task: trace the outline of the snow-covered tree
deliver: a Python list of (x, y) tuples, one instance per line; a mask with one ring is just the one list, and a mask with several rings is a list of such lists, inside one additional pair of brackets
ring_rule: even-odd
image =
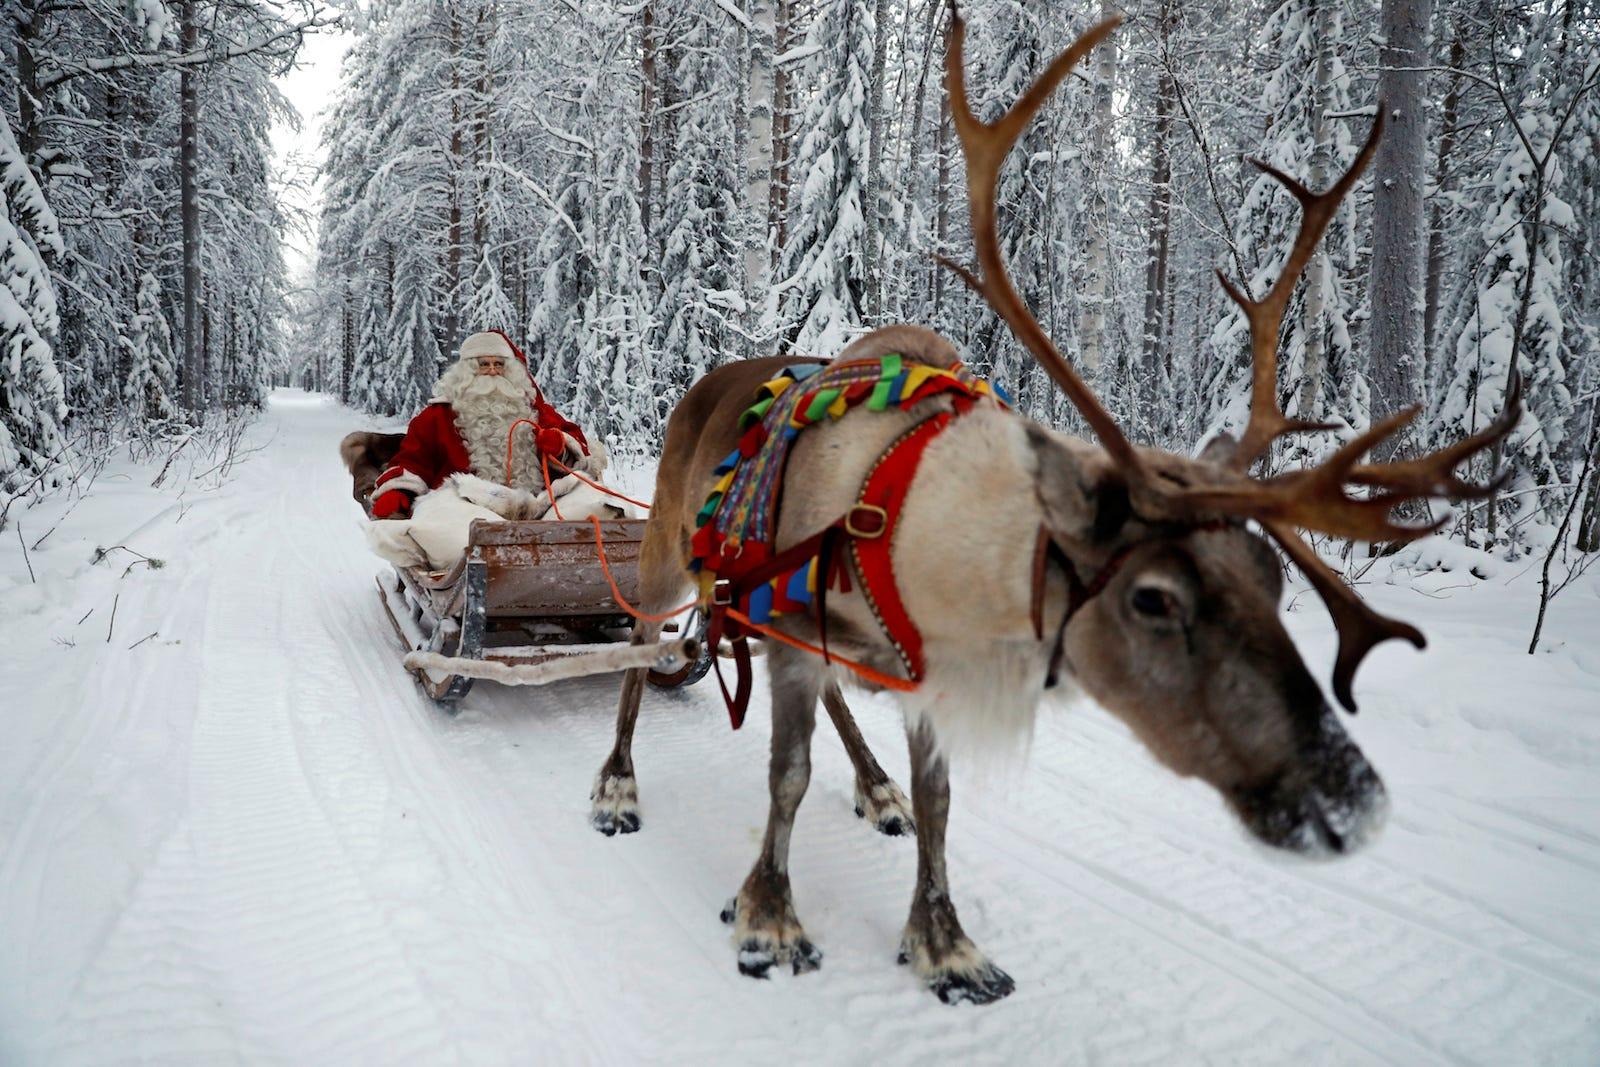
[(157, 427), (169, 423), (179, 415), (173, 396), (176, 391), (176, 368), (171, 331), (161, 305), (160, 286), (153, 274), (147, 271), (140, 274), (135, 314), (123, 339), (128, 361), (128, 369), (123, 396), (124, 402), (138, 427)]
[(807, 65), (808, 77), (817, 87), (798, 130), (799, 148), (792, 165), (800, 185), (799, 201), (773, 287), (779, 302), (778, 316), (788, 348), (804, 353), (834, 353), (866, 325), (863, 193), (866, 182), (869, 130), (867, 111), (869, 80), (873, 60), (874, 10), (869, 0), (842, 0), (824, 6), (807, 36), (807, 47), (815, 50)]
[[(1564, 326), (1560, 288), (1565, 270), (1559, 237), (1574, 224), (1571, 210), (1558, 194), (1563, 182), (1560, 161), (1548, 152), (1556, 123), (1538, 101), (1530, 99), (1522, 123), (1525, 141), (1517, 137), (1508, 148), (1493, 176), (1494, 199), (1480, 232), (1486, 250), (1478, 266), (1476, 295), (1441, 385), (1430, 422), (1441, 445), (1471, 433), (1492, 421), (1502, 408), (1513, 365), (1524, 384), (1524, 410), (1503, 460), (1513, 474), (1503, 504), (1512, 520), (1540, 507), (1530, 489), (1563, 481), (1561, 458), (1572, 401), (1561, 356)], [(1548, 157), (1541, 180), (1538, 162)]]
[[(1286, 311), (1279, 349), (1278, 400), (1289, 417), (1337, 424), (1342, 429), (1317, 438), (1297, 437), (1281, 447), (1278, 461), (1300, 466), (1368, 426), (1367, 385), (1356, 359), (1350, 328), (1354, 259), (1353, 202), (1347, 197), (1304, 273)], [(1341, 0), (1288, 0), (1271, 15), (1264, 30), (1275, 61), (1260, 98), (1267, 125), (1255, 156), (1319, 191), (1331, 185), (1352, 161), (1357, 149), (1345, 121), (1331, 117), (1351, 112), (1351, 83), (1338, 47), (1344, 36)], [(1235, 218), (1235, 247), (1250, 271), (1242, 287), (1257, 298), (1277, 280), (1301, 221), (1300, 206), (1275, 179), (1257, 170)], [(1251, 356), (1248, 325), (1236, 308), (1217, 325), (1210, 341), (1218, 357), (1204, 391), (1208, 402), (1208, 434), (1242, 427), (1248, 411)]]
[(8, 126), (0, 126), (0, 273), (0, 499), (48, 465), (65, 447), (64, 421), (66, 416), (63, 382), (54, 360), (52, 343), (59, 325), (54, 285), (44, 259), (46, 253), (61, 255), (63, 248), (57, 220)]
[(718, 364), (748, 352), (737, 328), (745, 308), (743, 216), (736, 170), (727, 164), (735, 133), (726, 100), (739, 91), (733, 44), (735, 26), (717, 11), (688, 5), (682, 25), (666, 54), (675, 95), (687, 102), (674, 121), (660, 224), (662, 254), (655, 314), (664, 383), (681, 390)]

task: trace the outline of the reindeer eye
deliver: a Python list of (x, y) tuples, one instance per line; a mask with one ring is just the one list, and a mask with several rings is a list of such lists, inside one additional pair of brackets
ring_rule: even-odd
[(1168, 591), (1152, 586), (1142, 586), (1134, 590), (1131, 599), (1132, 606), (1137, 613), (1152, 618), (1166, 618), (1175, 615), (1177, 606), (1175, 599)]

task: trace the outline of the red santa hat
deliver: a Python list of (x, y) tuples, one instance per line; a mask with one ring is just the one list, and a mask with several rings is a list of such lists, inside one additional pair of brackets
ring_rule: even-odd
[(497, 356), (503, 359), (514, 358), (526, 368), (528, 364), (524, 354), (503, 331), (497, 329), (470, 334), (462, 344), (459, 355), (462, 360), (474, 359), (483, 356)]

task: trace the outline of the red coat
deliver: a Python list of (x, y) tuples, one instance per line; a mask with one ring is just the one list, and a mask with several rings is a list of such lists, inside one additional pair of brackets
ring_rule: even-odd
[[(449, 403), (439, 401), (430, 404), (410, 422), (403, 442), (387, 470), (376, 480), (375, 496), (390, 490), (400, 490), (414, 497), (437, 487), (453, 473), (474, 473), (471, 456), (455, 422), (455, 412)], [(571, 436), (588, 455), (587, 441), (579, 427), (563, 417), (549, 404), (540, 399), (531, 405), (530, 416), (543, 428), (555, 428)]]

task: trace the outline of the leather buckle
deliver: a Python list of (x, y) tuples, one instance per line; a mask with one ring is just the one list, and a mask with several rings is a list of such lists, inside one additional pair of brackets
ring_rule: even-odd
[(730, 579), (718, 579), (712, 586), (712, 604), (718, 606), (732, 606), (733, 598)]
[[(875, 539), (882, 536), (888, 527), (888, 516), (885, 508), (875, 505), (859, 503), (852, 507), (845, 517), (845, 529), (850, 536), (862, 539)], [(858, 516), (867, 515), (871, 519), (865, 528), (859, 524)]]

